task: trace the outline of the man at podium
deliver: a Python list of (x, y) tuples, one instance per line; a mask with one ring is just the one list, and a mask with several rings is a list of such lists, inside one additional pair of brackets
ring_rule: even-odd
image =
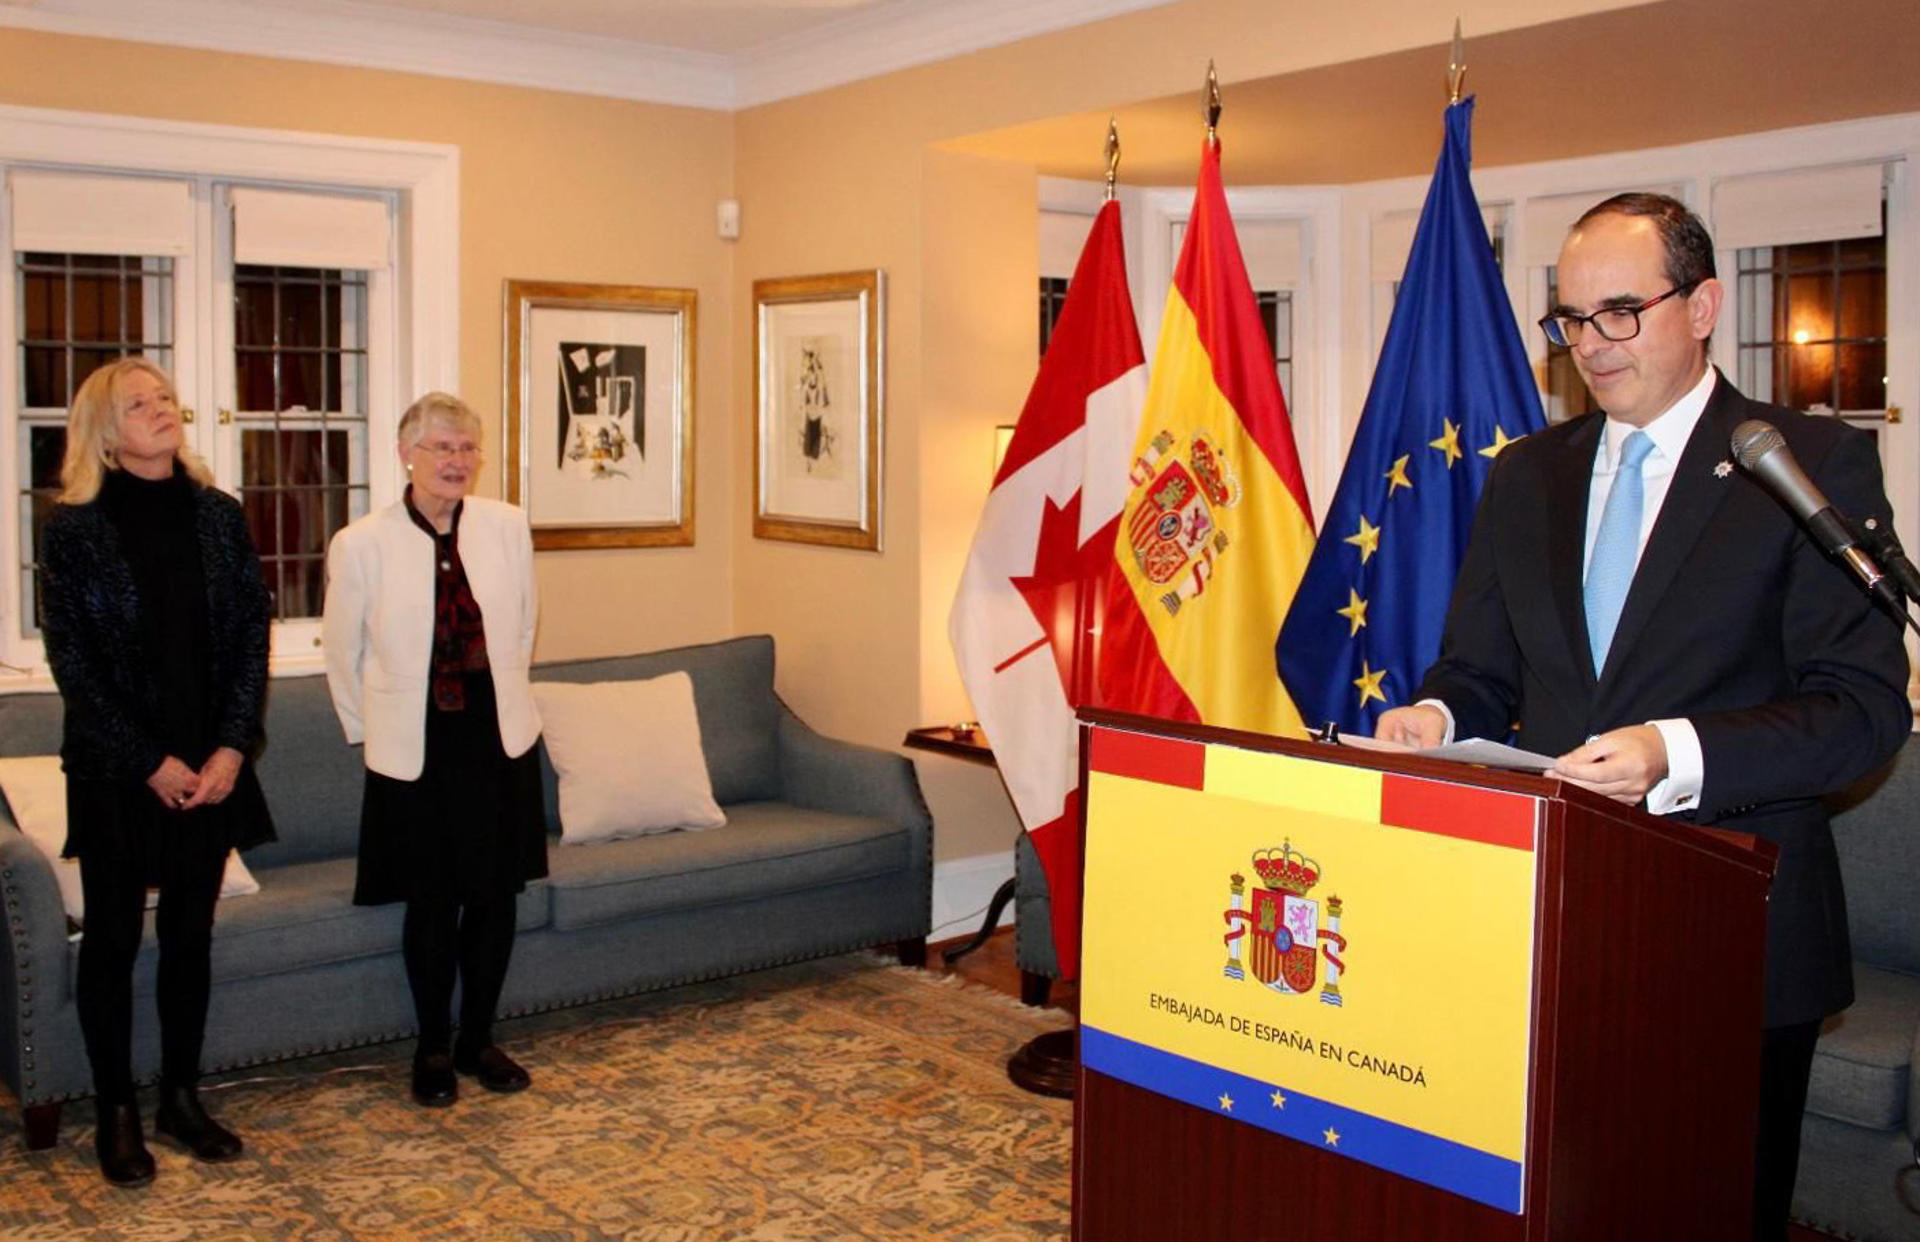
[(1552, 342), (1567, 347), (1604, 413), (1556, 425), (1505, 448), (1488, 478), (1450, 606), (1440, 654), (1410, 705), (1383, 714), (1377, 736), (1425, 747), (1465, 737), (1504, 738), (1517, 724), (1518, 744), (1559, 758), (1553, 774), (1624, 803), (1763, 836), (1780, 848), (1769, 908), (1754, 1237), (1784, 1240), (1810, 1068), (1821, 1020), (1849, 1005), (1853, 996), (1844, 894), (1822, 798), (1891, 758), (1912, 726), (1900, 623), (1809, 539), (1790, 513), (1733, 461), (1729, 437), (1744, 420), (1764, 419), (1840, 514), (1891, 523), (1873, 438), (1840, 422), (1748, 400), (1707, 362), (1707, 344), (1725, 300), (1705, 225), (1679, 201), (1661, 195), (1626, 194), (1599, 203), (1574, 224), (1559, 256), (1557, 301), (1540, 325)]

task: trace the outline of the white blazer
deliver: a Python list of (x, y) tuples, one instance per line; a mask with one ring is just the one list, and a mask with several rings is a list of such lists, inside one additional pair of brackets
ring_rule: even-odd
[[(416, 780), (422, 771), (435, 611), (434, 540), (411, 520), (402, 501), (363, 517), (336, 533), (330, 544), (323, 627), (326, 670), (333, 702), (349, 744), (365, 743), (365, 764), (372, 771), (400, 780)], [(468, 496), (464, 502), (457, 537), (461, 560), (482, 615), (497, 704), (502, 748), (510, 758), (523, 754), (537, 739), (541, 726), (531, 695), (528, 676), (537, 614), (530, 527), (522, 509), (497, 501)]]

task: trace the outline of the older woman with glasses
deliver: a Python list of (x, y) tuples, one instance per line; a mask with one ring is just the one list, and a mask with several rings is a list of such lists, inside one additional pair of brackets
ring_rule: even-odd
[[(415, 1101), (430, 1108), (455, 1102), (458, 1070), (498, 1093), (527, 1088), (529, 1074), (493, 1043), (492, 1024), (514, 943), (516, 896), (528, 881), (547, 875), (546, 828), (535, 744), (540, 728), (527, 679), (537, 611), (529, 525), (518, 507), (469, 495), (479, 468), (479, 418), (462, 400), (443, 393), (428, 393), (407, 409), (399, 427), (398, 454), (409, 481), (401, 501), (344, 527), (330, 544), (324, 622), (326, 664), (333, 700), (349, 743), (364, 743), (365, 778), (355, 902), (361, 904), (406, 903), (402, 950), (420, 1030), (410, 1083)], [(462, 985), (457, 1039), (449, 1013), (456, 977)]]
[(127, 357), (99, 368), (80, 385), (70, 411), (59, 501), (44, 529), (41, 552), (45, 651), (64, 701), (62, 759), (67, 781), (68, 834), (63, 852), (79, 861), (86, 918), (76, 966), (77, 1009), (97, 1095), (96, 1148), (104, 1178), (120, 1186), (141, 1185), (155, 1177), (155, 1164), (144, 1143), (132, 1072), (132, 973), (141, 941), (148, 889), (156, 886), (161, 1085), (156, 1127), (205, 1161), (239, 1156), (243, 1142), (207, 1115), (196, 1094), (210, 995), (210, 954), (216, 902), (228, 853), (274, 838), (269, 812), (248, 757), (260, 741), (269, 647), (269, 599), (240, 505), (216, 487), (206, 466), (184, 446), (183, 421), (169, 377), (145, 358)]

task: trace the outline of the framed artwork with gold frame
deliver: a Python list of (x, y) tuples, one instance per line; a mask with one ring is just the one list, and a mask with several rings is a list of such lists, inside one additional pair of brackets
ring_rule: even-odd
[(505, 476), (508, 500), (527, 509), (536, 549), (689, 545), (694, 543), (694, 375), (696, 299), (695, 290), (508, 279), (504, 299)]
[(754, 281), (753, 383), (754, 387), (753, 534), (760, 538), (873, 550), (880, 550), (884, 408), (885, 281), (882, 269)]

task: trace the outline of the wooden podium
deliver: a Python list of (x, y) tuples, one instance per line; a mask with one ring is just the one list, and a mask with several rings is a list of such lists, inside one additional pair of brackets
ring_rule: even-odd
[[(1750, 1232), (1766, 901), (1775, 858), (1771, 843), (1656, 819), (1553, 779), (1087, 711), (1083, 716), (1082, 789), (1087, 856), (1082, 975), (1083, 1062), (1075, 1111), (1073, 1230), (1078, 1242), (1166, 1242), (1219, 1236), (1311, 1242), (1482, 1242), (1640, 1238), (1744, 1239)], [(1216, 821), (1270, 824), (1256, 881), (1289, 867), (1311, 877), (1310, 852), (1344, 850), (1337, 821), (1292, 810), (1275, 784), (1349, 791), (1386, 788), (1392, 814), (1361, 813), (1350, 835), (1390, 852), (1404, 838), (1411, 859), (1445, 858), (1450, 845), (1419, 833), (1424, 816), (1472, 835), (1493, 821), (1476, 806), (1529, 817), (1497, 864), (1531, 890), (1531, 932), (1509, 972), (1524, 1008), (1506, 1010), (1512, 1037), (1502, 1044), (1469, 979), (1440, 990), (1458, 1001), (1383, 1020), (1379, 1013), (1433, 979), (1391, 979), (1385, 899), (1348, 889), (1321, 905), (1322, 968), (1344, 956), (1339, 983), (1303, 974), (1335, 1010), (1316, 1005), (1310, 992), (1257, 981), (1255, 900), (1244, 915), (1222, 876), (1218, 906), (1171, 891)], [(1130, 1080), (1101, 1068), (1114, 1038), (1098, 1028), (1107, 1014), (1178, 1040), (1207, 1025), (1202, 998), (1232, 994), (1228, 1022), (1302, 1025), (1388, 1020), (1392, 1046), (1419, 1049), (1422, 1031), (1452, 1036), (1486, 1020), (1490, 1045), (1523, 1051), (1460, 1073), (1516, 1074), (1512, 1150), (1490, 1164), (1507, 1176), (1504, 1207), (1371, 1163), (1337, 1132), (1377, 1125), (1373, 1118), (1324, 1106), (1357, 1122), (1291, 1138), (1261, 1127), (1281, 1110), (1321, 1106), (1298, 1091), (1295, 1072), (1333, 1072), (1289, 1051), (1198, 1031), (1261, 1061), (1234, 1089), (1180, 1085), (1207, 1067), (1152, 1051)], [(1107, 839), (1154, 841), (1156, 831), (1183, 834), (1166, 865), (1115, 877)], [(1430, 930), (1436, 944), (1473, 937), (1482, 919), (1473, 909), (1449, 909), (1442, 893)], [(1153, 962), (1150, 980), (1113, 982), (1133, 967), (1102, 941), (1134, 936), (1144, 922), (1156, 935), (1125, 940)], [(1321, 955), (1269, 930), (1258, 947), (1270, 972), (1276, 945), (1303, 968)], [(1377, 1124), (1382, 1131), (1450, 1151), (1417, 1128)], [(1356, 1070), (1344, 1078), (1378, 1094), (1397, 1085)], [(1417, 880), (1382, 871), (1409, 898), (1427, 899)], [(1245, 989), (1220, 982), (1222, 953), (1231, 951), (1227, 974), (1246, 969)], [(1346, 908), (1327, 941), (1325, 907)], [(1190, 986), (1173, 975), (1191, 958)], [(1250, 932), (1232, 948), (1230, 925)]]

